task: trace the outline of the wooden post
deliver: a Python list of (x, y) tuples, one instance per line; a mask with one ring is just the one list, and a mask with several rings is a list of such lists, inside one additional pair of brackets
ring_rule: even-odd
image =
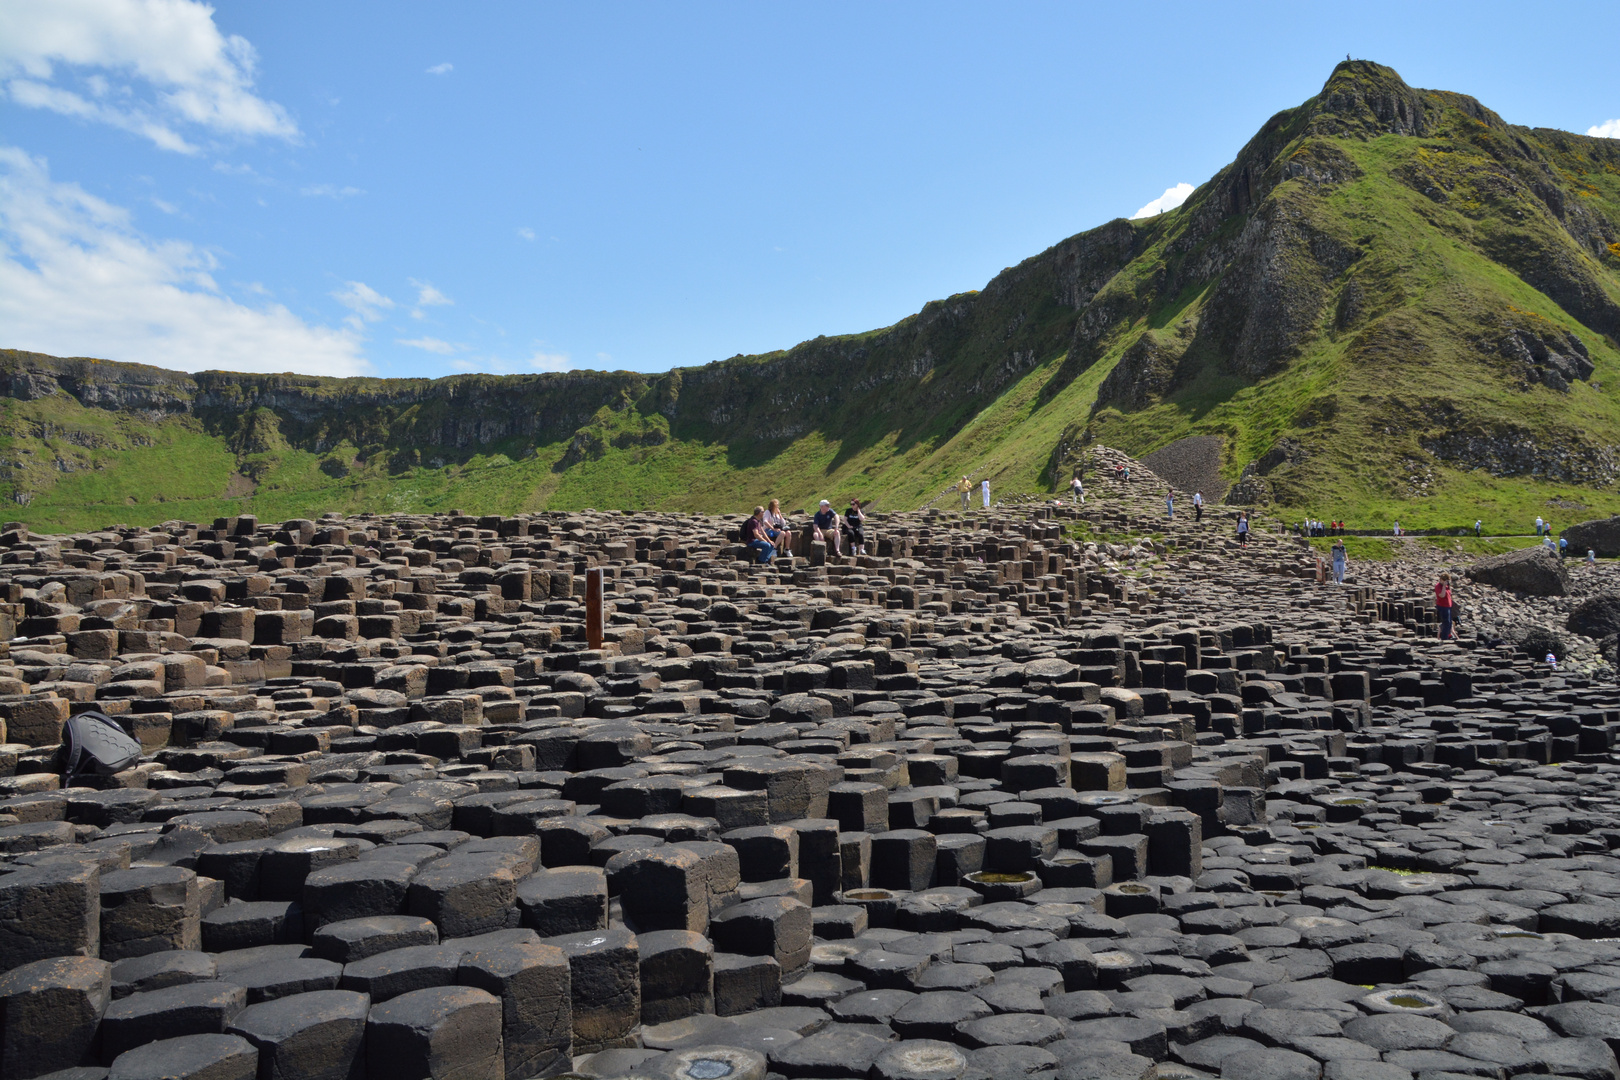
[(604, 639), (604, 585), (603, 570), (597, 567), (586, 569), (586, 625), (587, 645), (590, 650), (598, 650), (602, 648)]

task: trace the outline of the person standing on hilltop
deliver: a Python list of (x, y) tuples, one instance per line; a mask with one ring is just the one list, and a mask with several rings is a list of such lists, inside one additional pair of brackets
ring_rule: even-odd
[(1204, 505), (1204, 500), (1201, 491), (1195, 491), (1193, 498), (1193, 504), (1195, 515), (1195, 522), (1201, 522)]
[(1454, 607), (1450, 573), (1442, 573), (1434, 587), (1436, 612), (1439, 619), (1439, 640), (1448, 640), (1452, 639)]
[(1071, 479), (1070, 486), (1072, 496), (1072, 500), (1075, 505), (1079, 505), (1085, 502), (1083, 481), (1078, 471), (1076, 471)]
[(956, 486), (960, 496), (961, 510), (965, 513), (969, 508), (969, 504), (971, 492), (973, 486), (968, 476), (964, 474)]
[(1335, 582), (1342, 585), (1347, 567), (1347, 551), (1343, 539), (1338, 537), (1331, 549), (1332, 568)]
[(1241, 511), (1237, 526), (1237, 535), (1240, 545), (1247, 545), (1250, 529), (1250, 525), (1247, 511)]
[(841, 556), (841, 539), (837, 513), (832, 509), (830, 501), (824, 499), (820, 501), (818, 511), (813, 515), (811, 527), (813, 540), (821, 541), (834, 549), (835, 556)]

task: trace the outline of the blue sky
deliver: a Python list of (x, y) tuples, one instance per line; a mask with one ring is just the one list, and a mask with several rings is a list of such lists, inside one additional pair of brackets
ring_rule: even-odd
[(189, 0), (0, 0), (0, 346), (186, 368), (437, 377), (468, 370), (669, 369), (890, 324), (932, 299), (981, 286), (1003, 267), (1217, 172), (1270, 114), (1310, 97), (1346, 53), (1392, 65), (1413, 85), (1469, 92), (1512, 122), (1620, 136), (1620, 69), (1598, 43), (1620, 40), (1620, 4), (1244, 4), (658, 4), (194, 3)]

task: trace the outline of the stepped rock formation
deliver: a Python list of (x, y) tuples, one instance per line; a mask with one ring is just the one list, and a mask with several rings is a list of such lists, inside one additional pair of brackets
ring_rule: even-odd
[[(1116, 450), (1094, 447), (1088, 502), (873, 515), (868, 555), (842, 560), (801, 534), (791, 555), (763, 566), (744, 558), (731, 521), (687, 514), (334, 515), (269, 523), (245, 516), (62, 536), (0, 535), (0, 1066), (6, 1076), (323, 1077), (765, 1077), (1136, 1080), (1152, 1075), (1614, 1075), (1620, 824), (1620, 688), (1587, 649), (1562, 673), (1496, 638), (1503, 619), (1545, 624), (1566, 602), (1469, 587), (1461, 639), (1437, 642), (1425, 582), (1397, 566), (1357, 566), (1345, 586), (1321, 582), (1312, 548), (1262, 528), (1239, 546), (1229, 511), (1167, 517), (1156, 474)], [(67, 719), (93, 708), (134, 739), (134, 759), (64, 777), (55, 744)], [(1613, 595), (1615, 568), (1575, 566), (1571, 587), (1583, 597)]]

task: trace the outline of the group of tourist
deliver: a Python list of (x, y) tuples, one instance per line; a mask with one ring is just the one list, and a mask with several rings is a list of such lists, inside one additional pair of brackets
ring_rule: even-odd
[[(834, 510), (829, 500), (822, 499), (806, 530), (810, 540), (823, 542), (840, 558), (847, 543), (850, 556), (868, 554), (865, 527), (866, 517), (861, 499), (853, 498), (842, 516)], [(772, 498), (767, 506), (756, 506), (751, 516), (742, 523), (741, 534), (743, 543), (754, 552), (758, 563), (767, 564), (777, 555), (791, 551), (794, 532), (793, 527), (781, 510), (779, 500)]]
[[(961, 510), (965, 512), (969, 509), (974, 485), (968, 475), (963, 475), (956, 486), (961, 502)], [(985, 478), (980, 481), (979, 485), (984, 509), (989, 509), (991, 505), (989, 478)]]
[[(1196, 491), (1192, 497), (1191, 503), (1194, 511), (1195, 521), (1202, 521), (1205, 501), (1201, 491)], [(1175, 498), (1173, 490), (1166, 489), (1164, 498), (1168, 519), (1174, 520), (1175, 506)]]
[(1345, 529), (1345, 523), (1341, 521), (1323, 522), (1312, 519), (1307, 519), (1301, 522), (1297, 522), (1294, 527), (1299, 536), (1322, 537), (1344, 535)]

